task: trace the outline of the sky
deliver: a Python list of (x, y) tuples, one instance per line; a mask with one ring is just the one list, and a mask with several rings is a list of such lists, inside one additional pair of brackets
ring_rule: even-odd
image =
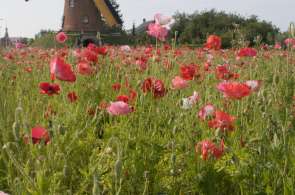
[[(213, 9), (220, 10), (232, 13), (236, 13), (247, 17), (251, 15), (256, 15), (261, 19), (269, 21), (280, 28), (283, 32), (287, 30), (290, 22), (295, 21), (295, 0), (116, 0), (120, 4), (120, 8), (123, 15), (125, 29), (130, 29), (134, 22), (137, 26), (142, 22), (143, 18), (152, 19), (155, 13), (162, 13), (166, 15), (172, 15), (176, 12), (192, 13), (196, 11), (200, 11)], [(64, 0), (30, 0), (29, 2), (25, 2), (25, 0), (1, 0), (0, 13), (0, 38), (4, 35), (5, 26), (7, 25), (10, 37), (32, 37), (42, 29), (46, 29), (59, 30), (61, 27)]]

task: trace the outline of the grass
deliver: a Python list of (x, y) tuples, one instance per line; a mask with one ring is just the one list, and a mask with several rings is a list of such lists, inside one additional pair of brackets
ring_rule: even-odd
[[(221, 93), (217, 91), (216, 86), (220, 81), (216, 79), (214, 72), (203, 72), (203, 65), (206, 60), (206, 52), (198, 56), (199, 49), (177, 48), (183, 54), (174, 58), (172, 49), (165, 52), (162, 48), (159, 63), (153, 56), (148, 60), (149, 67), (145, 72), (138, 71), (134, 57), (142, 56), (144, 48), (136, 48), (129, 54), (124, 54), (115, 47), (110, 47), (108, 57), (99, 57), (98, 70), (93, 76), (77, 76), (77, 81), (72, 84), (56, 80), (62, 87), (61, 94), (50, 97), (39, 93), (38, 84), (42, 82), (50, 81), (48, 64), (55, 51), (28, 48), (21, 51), (11, 51), (15, 58), (7, 61), (2, 57), (9, 51), (1, 51), (0, 64), (0, 145), (1, 149), (0, 164), (0, 189), (11, 194), (162, 194), (294, 194), (295, 186), (295, 129), (293, 99), (295, 83), (294, 73), (295, 57), (293, 51), (261, 50), (256, 58), (246, 58), (236, 62), (234, 50), (227, 50), (223, 53), (218, 51), (212, 53), (214, 57), (212, 70), (219, 64), (224, 64), (223, 57), (227, 56), (232, 71), (240, 74), (239, 81), (254, 80), (262, 80), (261, 90), (241, 100), (225, 101)], [(151, 94), (143, 94), (140, 89), (142, 81), (150, 76), (163, 80), (168, 89), (171, 85), (171, 79), (179, 73), (179, 64), (199, 63), (201, 76), (190, 82), (189, 87), (180, 91), (169, 89), (165, 97), (158, 99), (153, 98)], [(112, 90), (112, 85), (117, 82), (124, 85), (126, 78), (138, 95), (134, 105), (136, 111), (124, 116), (113, 117), (103, 110), (96, 109), (95, 115), (89, 115), (87, 110), (97, 107), (101, 101), (113, 102), (117, 95), (127, 93), (127, 89), (123, 88), (120, 92)], [(234, 132), (224, 133), (209, 128), (207, 124), (196, 117), (199, 109), (207, 103), (211, 103), (237, 118)], [(210, 158), (206, 161), (202, 160), (200, 153), (195, 153), (195, 144), (205, 139), (217, 140), (225, 139), (225, 152), (221, 159)], [(49, 131), (51, 139), (50, 144), (25, 144), (23, 136), (30, 133), (32, 126), (41, 125)], [(180, 105), (181, 98), (192, 95), (193, 91), (199, 91), (201, 98), (191, 110), (181, 110)], [(74, 90), (78, 95), (78, 101), (72, 104), (68, 100), (66, 94)], [(49, 107), (57, 113), (46, 118), (44, 114)], [(69, 53), (66, 60), (75, 66), (75, 58)], [(165, 60), (171, 62), (171, 68), (167, 69), (163, 65)], [(23, 69), (28, 66), (32, 67), (32, 72), (27, 72)]]

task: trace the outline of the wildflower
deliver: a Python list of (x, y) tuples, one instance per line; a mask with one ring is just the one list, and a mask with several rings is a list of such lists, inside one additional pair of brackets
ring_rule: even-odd
[(76, 101), (77, 101), (78, 97), (76, 93), (74, 92), (69, 92), (67, 96), (69, 101), (72, 103)]
[(197, 102), (200, 98), (199, 94), (198, 93), (194, 91), (193, 95), (187, 98), (183, 98), (182, 101), (182, 103), (181, 108), (187, 110), (187, 109), (191, 109)]
[(53, 81), (56, 78), (63, 81), (74, 82), (76, 81), (76, 77), (74, 73), (70, 64), (66, 64), (63, 59), (59, 57), (54, 57), (56, 58), (53, 58), (50, 64), (50, 68), (51, 78)]
[(240, 49), (238, 53), (238, 57), (255, 57), (257, 55), (257, 51), (255, 49), (251, 48), (243, 48), (241, 49)]
[(152, 23), (148, 25), (148, 32), (147, 30), (148, 35), (149, 35), (158, 39), (161, 41), (165, 41), (168, 34), (168, 30), (164, 27), (163, 27), (159, 24)]
[(221, 38), (218, 36), (214, 35), (210, 35), (207, 39), (207, 41), (205, 45), (205, 48), (210, 49), (219, 50), (221, 47)]
[(59, 43), (63, 43), (68, 39), (67, 35), (63, 32), (59, 32), (56, 36), (56, 41)]
[(254, 91), (252, 92), (257, 91), (260, 89), (261, 85), (261, 81), (257, 80), (249, 80), (244, 83), (249, 87), (250, 87), (251, 91)]
[(251, 91), (251, 88), (247, 85), (243, 83), (233, 82), (221, 82), (223, 83), (219, 83), (217, 87), (218, 90), (223, 93), (224, 97), (232, 99), (242, 99), (242, 98), (247, 96), (250, 95)]
[(47, 144), (49, 143), (50, 139), (48, 131), (44, 128), (40, 126), (37, 126), (31, 129), (31, 135), (33, 144), (38, 144), (42, 141), (44, 141), (46, 145)]
[(224, 112), (217, 110), (214, 114), (214, 119), (210, 120), (208, 123), (208, 124), (210, 128), (219, 129), (222, 131), (228, 130), (231, 131), (234, 129), (233, 122), (235, 121), (235, 117), (232, 116)]
[(118, 101), (116, 102), (112, 102), (107, 108), (107, 112), (111, 115), (115, 116), (122, 115), (126, 115), (132, 112), (133, 111), (131, 107), (126, 103), (122, 101)]
[(203, 160), (207, 160), (210, 157), (215, 157), (216, 159), (220, 159), (224, 153), (224, 141), (222, 140), (220, 144), (220, 147), (217, 147), (212, 141), (208, 140), (204, 140), (195, 145), (195, 149), (196, 153), (200, 153), (198, 152), (201, 151), (202, 158)]
[(198, 117), (202, 120), (204, 120), (210, 116), (213, 116), (215, 112), (215, 108), (212, 104), (208, 104), (204, 106), (203, 106), (200, 110), (198, 114)]
[(80, 61), (82, 62), (79, 62), (77, 66), (78, 72), (82, 75), (89, 75), (93, 74), (94, 70), (93, 72), (93, 69), (88, 62), (84, 61)]
[(172, 17), (168, 16), (164, 16), (163, 14), (157, 13), (159, 14), (155, 14), (154, 19), (155, 19), (155, 23), (159, 25), (168, 27), (168, 25), (172, 23), (173, 20)]
[(52, 84), (47, 82), (43, 82), (39, 84), (40, 93), (43, 94), (47, 94), (49, 96), (56, 95), (54, 94), (59, 94), (60, 90), (60, 86), (57, 84)]
[(188, 87), (188, 81), (185, 80), (179, 76), (177, 76), (173, 79), (172, 80), (172, 88), (175, 89), (183, 89), (187, 87)]
[(152, 88), (152, 92), (155, 98), (159, 98), (165, 96), (166, 92), (167, 92), (164, 85), (163, 81), (159, 80), (155, 80), (153, 83)]
[(180, 68), (180, 74), (183, 79), (188, 80), (193, 80), (196, 75), (198, 70), (198, 66), (194, 64), (189, 64), (191, 65), (181, 65)]

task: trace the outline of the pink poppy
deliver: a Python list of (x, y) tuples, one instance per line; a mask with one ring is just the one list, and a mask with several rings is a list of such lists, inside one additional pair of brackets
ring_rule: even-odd
[(294, 46), (295, 44), (295, 38), (289, 38), (285, 39), (284, 43), (285, 43), (286, 46)]
[(258, 91), (260, 89), (261, 85), (261, 81), (257, 80), (249, 80), (244, 83), (249, 87), (250, 87), (251, 91)]
[(133, 112), (132, 108), (126, 103), (122, 101), (118, 101), (116, 102), (112, 102), (107, 108), (107, 112), (111, 115), (115, 116), (122, 115), (126, 115), (132, 112)]
[(56, 36), (56, 41), (59, 43), (64, 43), (68, 38), (68, 36), (63, 32), (59, 32)]
[(175, 89), (183, 89), (187, 87), (188, 87), (188, 82), (189, 81), (185, 80), (179, 76), (177, 76), (173, 79), (172, 80), (172, 88)]
[(218, 90), (223, 93), (224, 97), (232, 99), (241, 99), (244, 97), (249, 96), (251, 92), (251, 88), (247, 85), (243, 83), (233, 82), (221, 82), (223, 83), (219, 83), (217, 87)]
[(147, 30), (148, 35), (149, 35), (158, 39), (161, 41), (165, 41), (168, 34), (168, 30), (164, 27), (161, 26), (161, 25), (153, 23), (152, 23), (148, 25), (148, 32)]
[(276, 43), (274, 47), (276, 49), (281, 49), (282, 47), (280, 43)]
[(88, 62), (82, 61), (80, 62), (79, 62), (77, 66), (78, 72), (82, 75), (89, 75), (93, 74), (94, 70), (93, 72), (93, 69)]
[(169, 25), (172, 21), (172, 17), (168, 16), (164, 16), (163, 14), (157, 13), (159, 14), (155, 14), (154, 19), (155, 19), (155, 23), (160, 25), (162, 26)]
[(51, 78), (53, 81), (56, 78), (63, 81), (74, 82), (76, 81), (76, 77), (74, 73), (70, 64), (66, 64), (64, 60), (63, 59), (59, 57), (54, 57), (56, 58), (53, 58), (50, 64), (50, 68)]
[(213, 116), (215, 112), (215, 108), (212, 104), (208, 104), (204, 106), (200, 109), (200, 110), (198, 114), (198, 117), (202, 120), (206, 120), (206, 118), (210, 117), (208, 116)]

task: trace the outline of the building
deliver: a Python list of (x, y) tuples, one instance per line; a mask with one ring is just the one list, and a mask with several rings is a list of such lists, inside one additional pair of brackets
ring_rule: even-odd
[(95, 42), (100, 33), (104, 33), (109, 27), (113, 27), (117, 26), (118, 27), (122, 26), (123, 21), (121, 20), (121, 16), (117, 12), (111, 1), (107, 0), (65, 0), (64, 9), (64, 13), (62, 25), (62, 31), (73, 35), (77, 35), (78, 39), (77, 39), (79, 43), (83, 43), (84, 46), (91, 42)]
[(12, 43), (9, 37), (8, 30), (7, 26), (5, 29), (5, 33), (4, 37), (0, 39), (0, 47), (4, 47), (4, 48), (12, 46)]

